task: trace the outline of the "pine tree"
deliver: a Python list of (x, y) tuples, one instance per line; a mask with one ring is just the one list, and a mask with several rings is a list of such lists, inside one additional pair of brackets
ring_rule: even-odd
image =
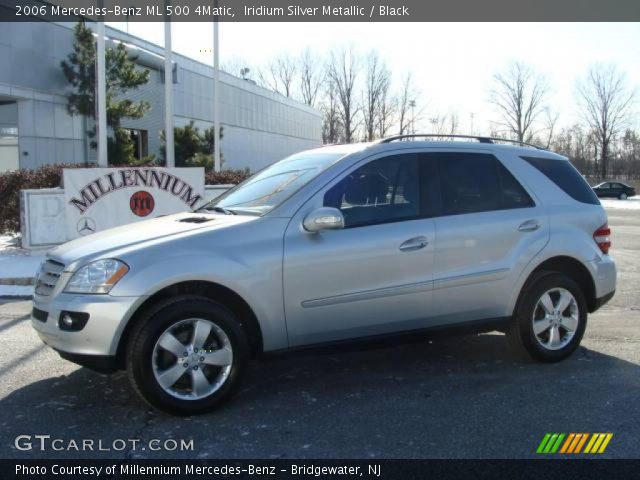
[[(201, 132), (193, 120), (183, 127), (178, 127), (174, 128), (174, 159), (176, 167), (204, 167), (208, 171), (213, 170), (214, 131), (213, 126)], [(166, 147), (165, 132), (163, 129), (160, 134), (162, 145), (160, 148), (160, 155), (163, 160), (166, 160)], [(223, 139), (223, 129), (221, 126), (220, 133), (220, 139)], [(225, 162), (221, 153), (221, 163)]]
[[(109, 163), (134, 163), (138, 161), (133, 155), (134, 150), (131, 138), (121, 126), (121, 121), (126, 118), (141, 119), (151, 106), (145, 101), (134, 102), (122, 96), (129, 91), (136, 89), (149, 82), (149, 70), (137, 68), (135, 62), (130, 58), (123, 43), (118, 43), (116, 48), (106, 48), (105, 60), (107, 125), (114, 131), (113, 138), (109, 138)], [(74, 29), (75, 40), (72, 53), (60, 63), (64, 74), (74, 91), (67, 96), (68, 101), (67, 108), (70, 114), (79, 114), (95, 118), (96, 50), (96, 43), (91, 30), (81, 21)], [(95, 138), (95, 129), (88, 134)], [(91, 144), (95, 149), (95, 141)]]

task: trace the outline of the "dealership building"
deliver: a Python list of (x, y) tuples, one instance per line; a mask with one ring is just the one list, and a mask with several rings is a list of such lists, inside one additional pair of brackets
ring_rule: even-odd
[[(73, 23), (22, 22), (18, 23), (3, 23), (0, 29), (0, 124), (0, 171), (60, 163), (97, 163), (97, 154), (87, 133), (94, 128), (94, 120), (67, 112), (66, 94), (71, 91), (60, 65), (72, 50), (74, 40)], [(317, 110), (224, 72), (220, 72), (220, 122), (223, 129), (221, 148), (225, 168), (248, 168), (255, 171), (292, 153), (321, 145), (321, 113)], [(122, 126), (130, 130), (135, 141), (137, 156), (160, 155), (160, 133), (164, 128), (164, 48), (108, 27), (106, 48), (113, 48), (118, 41), (124, 43), (130, 55), (140, 67), (150, 70), (149, 83), (127, 95), (130, 99), (146, 101), (152, 106), (142, 119), (122, 121)], [(213, 99), (214, 93), (213, 68), (182, 55), (173, 54), (173, 100), (174, 126), (179, 127), (194, 121), (201, 130), (213, 126)]]

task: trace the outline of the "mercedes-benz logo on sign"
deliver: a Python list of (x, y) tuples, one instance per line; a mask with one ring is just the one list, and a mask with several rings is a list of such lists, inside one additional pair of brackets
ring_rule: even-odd
[(88, 235), (94, 233), (96, 230), (96, 224), (94, 220), (90, 217), (83, 217), (78, 221), (77, 226), (77, 230), (80, 235)]

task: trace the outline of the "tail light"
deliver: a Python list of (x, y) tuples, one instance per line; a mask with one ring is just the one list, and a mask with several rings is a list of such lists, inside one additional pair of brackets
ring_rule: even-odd
[(608, 254), (609, 250), (611, 246), (611, 237), (610, 239), (611, 231), (607, 223), (605, 223), (594, 232), (593, 237), (595, 241), (600, 249), (604, 254)]

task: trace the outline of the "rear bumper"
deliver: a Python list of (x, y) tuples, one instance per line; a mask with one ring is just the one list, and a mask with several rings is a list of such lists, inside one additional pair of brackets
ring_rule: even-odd
[(590, 309), (590, 313), (593, 313), (611, 300), (615, 294), (615, 290), (614, 290), (609, 293), (601, 297), (595, 299), (595, 304), (594, 302), (593, 308)]
[(614, 260), (608, 255), (601, 255), (586, 264), (591, 273), (594, 281), (596, 303), (603, 299), (599, 306), (601, 306), (609, 300), (610, 300), (615, 292), (616, 288), (617, 272)]

